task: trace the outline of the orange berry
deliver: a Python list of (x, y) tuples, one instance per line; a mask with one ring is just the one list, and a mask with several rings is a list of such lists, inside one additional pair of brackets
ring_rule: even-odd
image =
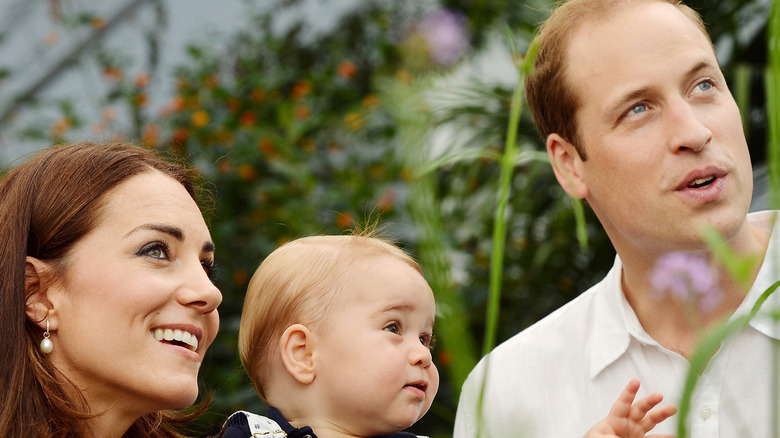
[(135, 76), (135, 83), (136, 87), (140, 88), (144, 88), (148, 86), (150, 82), (150, 77), (148, 73), (143, 72), (139, 73)]
[(344, 61), (339, 64), (337, 69), (338, 75), (343, 78), (348, 79), (352, 78), (356, 74), (357, 70), (356, 66), (353, 62), (349, 61)]
[(199, 128), (205, 127), (209, 123), (210, 119), (209, 114), (203, 110), (199, 110), (192, 113), (191, 118), (191, 123), (194, 127)]

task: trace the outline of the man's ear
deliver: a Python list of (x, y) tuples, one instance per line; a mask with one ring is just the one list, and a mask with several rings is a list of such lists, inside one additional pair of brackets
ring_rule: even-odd
[(546, 144), (548, 155), (556, 177), (560, 184), (569, 196), (578, 199), (585, 198), (588, 194), (588, 188), (586, 183), (582, 177), (583, 161), (579, 153), (573, 144), (566, 140), (558, 134), (553, 133), (548, 136)]
[(282, 362), (289, 373), (299, 382), (303, 384), (310, 384), (314, 379), (316, 375), (316, 371), (313, 359), (313, 352), (316, 340), (314, 334), (304, 324), (293, 324), (284, 331), (280, 340), (280, 346)]
[(48, 291), (53, 275), (53, 269), (49, 264), (34, 257), (27, 256), (25, 267), (25, 280), (26, 312), (27, 318), (38, 325), (42, 329), (46, 330), (46, 320), (49, 320), (50, 330), (56, 329), (56, 321), (54, 307), (48, 296)]

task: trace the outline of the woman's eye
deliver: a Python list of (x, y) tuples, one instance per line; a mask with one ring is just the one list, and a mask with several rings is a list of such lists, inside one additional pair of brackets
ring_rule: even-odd
[(165, 243), (161, 242), (153, 242), (143, 246), (138, 252), (137, 255), (141, 255), (146, 256), (157, 259), (165, 260), (169, 258), (169, 248)]
[(213, 260), (202, 260), (201, 264), (208, 277), (213, 283), (217, 281), (218, 275), (218, 268), (216, 264)]
[(398, 323), (391, 323), (384, 327), (384, 331), (388, 331), (392, 333), (399, 334), (400, 332), (400, 328)]

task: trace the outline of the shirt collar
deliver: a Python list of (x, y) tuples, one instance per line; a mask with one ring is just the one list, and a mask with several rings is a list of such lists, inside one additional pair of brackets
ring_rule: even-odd
[(292, 426), (280, 411), (273, 407), (269, 406), (266, 412), (266, 416), (279, 424), (283, 431), (287, 434), (288, 438), (303, 438), (308, 436), (308, 438), (316, 438), (316, 436), (313, 432), (311, 427), (307, 426), (299, 428)]
[[(266, 413), (267, 417), (279, 424), (283, 431), (287, 434), (288, 438), (317, 438), (309, 426), (298, 428), (293, 427), (280, 411), (273, 407), (268, 407)], [(392, 434), (373, 437), (376, 438), (417, 438), (417, 436), (413, 434), (405, 432), (397, 432)]]
[[(622, 287), (622, 263), (617, 255), (614, 265), (607, 275), (595, 288), (594, 323), (592, 333), (592, 345), (590, 365), (590, 375), (592, 379), (626, 352), (632, 338), (643, 344), (659, 346), (657, 342), (645, 332), (633, 310), (624, 295)], [(780, 278), (780, 221), (775, 220), (779, 211), (762, 211), (749, 214), (747, 219), (750, 224), (771, 233), (770, 239), (764, 260), (754, 283), (745, 299), (732, 318), (748, 313), (764, 291)], [(780, 340), (780, 323), (769, 317), (762, 318), (760, 314), (750, 322), (750, 326), (770, 337)], [(763, 309), (780, 309), (780, 289), (764, 303)]]
[[(764, 260), (755, 280), (746, 297), (732, 318), (744, 315), (749, 313), (759, 298), (769, 287), (780, 279), (780, 221), (777, 221), (778, 211), (761, 211), (748, 215), (751, 224), (764, 231), (771, 233)], [(767, 336), (780, 340), (780, 324), (772, 318), (759, 312), (749, 325)], [(780, 289), (770, 296), (762, 306), (762, 310), (772, 310), (780, 308)]]
[(627, 349), (630, 342), (628, 327), (626, 322), (624, 300), (621, 284), (622, 266), (620, 259), (616, 256), (614, 264), (603, 280), (594, 287), (594, 321), (591, 338), (592, 342), (590, 368), (590, 375), (593, 379), (605, 368), (620, 357)]

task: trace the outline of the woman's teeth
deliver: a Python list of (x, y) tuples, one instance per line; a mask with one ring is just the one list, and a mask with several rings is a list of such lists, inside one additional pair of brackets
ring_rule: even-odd
[(154, 332), (155, 339), (159, 341), (178, 341), (188, 346), (193, 351), (197, 351), (198, 343), (197, 337), (186, 331), (178, 329), (167, 329), (157, 328)]

